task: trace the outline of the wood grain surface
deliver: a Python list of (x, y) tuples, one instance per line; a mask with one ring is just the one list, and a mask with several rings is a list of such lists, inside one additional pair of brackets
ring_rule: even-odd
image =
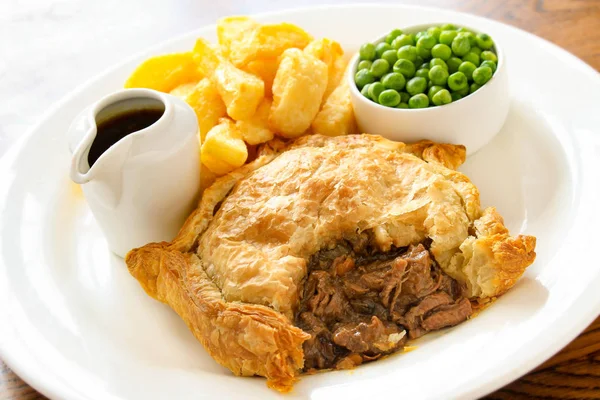
[[(443, 7), (464, 11), (498, 20), (513, 25), (540, 36), (566, 49), (585, 61), (597, 70), (600, 70), (600, 0), (408, 0), (401, 3)], [(597, 318), (578, 338), (549, 360), (528, 374), (498, 391), (487, 396), (488, 399), (516, 399), (545, 398), (568, 399), (600, 399), (600, 318)], [(0, 400), (29, 400), (45, 398), (20, 379), (0, 359)], [(273, 1), (272, 7), (277, 9), (277, 4)]]

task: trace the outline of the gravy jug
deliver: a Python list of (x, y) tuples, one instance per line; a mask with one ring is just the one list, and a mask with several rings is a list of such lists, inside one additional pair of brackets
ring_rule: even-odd
[(82, 186), (83, 193), (113, 252), (122, 257), (131, 249), (152, 242), (172, 240), (197, 203), (200, 186), (200, 166), (197, 117), (191, 107), (179, 98), (149, 89), (125, 89), (110, 95), (84, 110), (73, 122), (68, 133), (70, 150), (72, 154), (70, 174), (71, 179)]

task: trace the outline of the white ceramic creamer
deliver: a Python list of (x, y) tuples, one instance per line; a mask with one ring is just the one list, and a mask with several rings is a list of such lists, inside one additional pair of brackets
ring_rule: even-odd
[[(152, 242), (172, 240), (197, 203), (200, 186), (200, 167), (197, 118), (191, 107), (179, 98), (149, 89), (125, 89), (108, 96), (84, 110), (73, 122), (68, 133), (69, 145), (72, 155), (70, 177), (76, 183), (81, 184), (84, 195), (113, 252), (122, 257), (131, 249)], [(98, 133), (97, 126), (118, 115), (139, 109), (163, 109), (163, 113), (157, 121), (145, 128), (129, 134), (116, 142), (100, 155), (90, 168), (88, 155)]]

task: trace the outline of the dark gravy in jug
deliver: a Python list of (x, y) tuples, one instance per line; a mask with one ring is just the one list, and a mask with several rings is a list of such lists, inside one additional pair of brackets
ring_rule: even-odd
[(88, 163), (91, 168), (98, 158), (113, 145), (128, 135), (148, 127), (156, 122), (164, 114), (164, 109), (152, 108), (140, 109), (127, 111), (116, 115), (98, 124), (97, 129), (97, 133), (88, 154)]

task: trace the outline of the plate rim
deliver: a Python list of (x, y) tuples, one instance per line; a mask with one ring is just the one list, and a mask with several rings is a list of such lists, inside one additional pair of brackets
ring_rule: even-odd
[[(543, 44), (549, 50), (561, 58), (565, 58), (572, 64), (577, 65), (592, 79), (600, 80), (600, 72), (569, 51), (541, 37), (509, 24), (467, 12), (428, 6), (378, 3), (348, 3), (344, 4), (325, 4), (314, 6), (295, 7), (265, 12), (244, 14), (258, 19), (274, 17), (284, 17), (289, 14), (314, 11), (322, 9), (378, 8), (387, 9), (411, 9), (436, 12), (443, 12), (466, 16), (502, 26), (506, 29), (513, 30)], [(556, 354), (582, 332), (599, 315), (592, 312), (578, 314), (564, 330), (561, 336), (543, 348), (529, 354), (517, 368), (507, 368), (503, 373), (497, 374), (466, 390), (456, 393), (462, 398), (476, 398), (492, 392), (523, 376)], [(12, 145), (6, 153), (0, 157), (0, 168), (5, 164), (11, 165), (10, 160), (20, 154), (28, 141), (50, 119), (73, 98), (129, 63), (144, 56), (156, 54), (158, 49), (192, 36), (196, 32), (217, 27), (213, 22), (161, 41), (130, 55), (75, 87), (39, 117), (34, 125)], [(73, 394), (72, 399), (83, 400), (94, 399), (68, 385), (33, 373), (38, 368), (30, 368), (30, 363), (19, 361), (20, 352), (9, 351), (0, 335), (0, 359), (20, 378), (36, 390), (50, 398), (64, 398), (65, 393)], [(592, 308), (600, 312), (600, 291), (598, 291)], [(9, 284), (2, 279), (5, 274), (0, 274), (0, 288)], [(10, 187), (12, 182), (4, 183), (0, 182), (0, 187)], [(578, 302), (585, 293), (581, 292), (573, 302)], [(0, 262), (0, 271), (6, 268), (5, 262)], [(10, 326), (10, 320), (3, 322)]]

